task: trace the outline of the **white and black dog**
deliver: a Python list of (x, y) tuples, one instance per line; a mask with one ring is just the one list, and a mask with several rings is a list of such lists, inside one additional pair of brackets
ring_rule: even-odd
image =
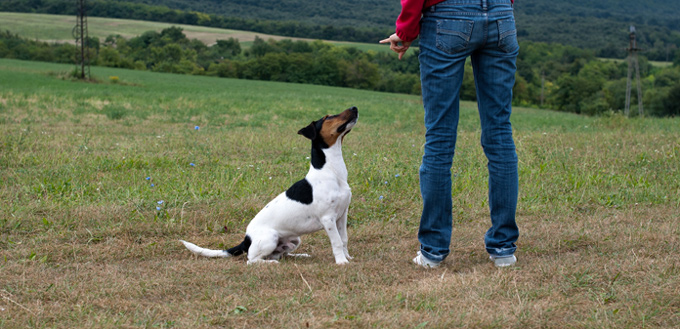
[(283, 255), (298, 256), (309, 256), (304, 254), (289, 254), (301, 244), (300, 236), (324, 229), (329, 237), (336, 264), (346, 264), (350, 258), (347, 247), (347, 217), (351, 196), (350, 188), (347, 182), (348, 174), (342, 155), (342, 141), (356, 123), (358, 118), (358, 111), (356, 107), (352, 107), (339, 114), (324, 117), (299, 130), (298, 134), (311, 139), (311, 167), (305, 178), (295, 183), (287, 190), (280, 194), (265, 206), (252, 220), (247, 227), (245, 238), (240, 244), (227, 250), (212, 250), (199, 247), (194, 244), (180, 240), (190, 251), (200, 256), (213, 257), (232, 257), (247, 252), (248, 264), (259, 262), (277, 262)]

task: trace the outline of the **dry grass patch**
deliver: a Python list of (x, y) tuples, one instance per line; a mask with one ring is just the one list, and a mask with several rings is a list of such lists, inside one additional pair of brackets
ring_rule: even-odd
[(633, 209), (624, 210), (598, 209), (588, 219), (569, 216), (551, 222), (532, 217), (523, 219), (518, 267), (501, 270), (494, 268), (486, 258), (481, 240), (486, 219), (481, 218), (454, 226), (454, 250), (442, 267), (434, 270), (417, 269), (410, 261), (417, 249), (414, 224), (368, 223), (350, 226), (350, 252), (355, 257), (348, 266), (335, 266), (326, 235), (319, 233), (303, 238), (302, 251), (314, 256), (308, 259), (286, 259), (277, 265), (246, 266), (244, 257), (218, 260), (193, 257), (176, 239), (184, 238), (206, 246), (233, 245), (242, 239), (242, 233), (191, 233), (176, 228), (162, 229), (151, 223), (92, 232), (87, 229), (75, 229), (63, 235), (45, 232), (32, 236), (15, 236), (2, 242), (3, 274), (3, 323), (9, 327), (31, 324), (50, 327), (136, 327), (140, 326), (189, 327), (291, 326), (296, 327), (491, 327), (562, 327), (567, 323), (574, 327), (589, 327), (595, 323), (603, 327), (673, 327), (679, 320), (680, 292), (675, 280), (680, 273), (673, 255), (657, 252), (663, 249), (677, 250), (679, 226), (673, 209)]

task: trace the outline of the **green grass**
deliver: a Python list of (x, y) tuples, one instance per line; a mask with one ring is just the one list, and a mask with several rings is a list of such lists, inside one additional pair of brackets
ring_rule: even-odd
[[(672, 62), (662, 61), (649, 61), (649, 62), (652, 66), (660, 68), (664, 68), (672, 66), (673, 64)], [(604, 61), (609, 61), (617, 63), (625, 62), (628, 60), (626, 59), (603, 58), (598, 58), (599, 60)], [(642, 55), (644, 56), (644, 52)]]
[[(108, 35), (120, 35), (128, 39), (138, 36), (147, 31), (158, 31), (173, 26), (181, 27), (189, 39), (197, 39), (209, 45), (213, 44), (217, 40), (225, 40), (231, 38), (237, 38), (241, 43), (242, 47), (249, 48), (256, 36), (266, 40), (272, 38), (276, 40), (285, 39), (303, 40), (312, 41), (307, 39), (286, 37), (253, 32), (178, 24), (163, 23), (157, 22), (95, 17), (88, 17), (88, 28), (89, 36), (98, 38), (103, 42)], [(9, 31), (25, 38), (56, 42), (74, 42), (72, 31), (76, 22), (76, 16), (0, 12), (0, 29)], [(364, 51), (390, 51), (388, 46), (379, 44), (377, 39), (374, 44), (330, 41), (327, 42), (337, 45), (356, 47)]]
[[(93, 67), (92, 71), (101, 83), (82, 83), (64, 78), (73, 66), (0, 59), (0, 324), (0, 328), (157, 327), (165, 328), (252, 327), (423, 327), (602, 328), (677, 327), (680, 323), (680, 272), (676, 256), (680, 251), (680, 144), (680, 119), (627, 119), (618, 115), (595, 118), (542, 110), (514, 108), (513, 121), (520, 165), (518, 266), (497, 271), (486, 258), (481, 237), (488, 227), (486, 161), (479, 145), (479, 123), (474, 103), (463, 102), (456, 158), (454, 162), (454, 231), (452, 253), (440, 269), (425, 271), (410, 264), (418, 245), (416, 237), (420, 208), (417, 173), (423, 146), (422, 107), (419, 97), (317, 86), (177, 75)], [(245, 266), (244, 258), (215, 260), (195, 258), (176, 241), (183, 238), (207, 247), (230, 247), (241, 241), (247, 222), (272, 198), (307, 173), (309, 144), (295, 132), (311, 121), (353, 106), (360, 108), (360, 122), (345, 140), (344, 149), (354, 199), (349, 212), (350, 265), (335, 266), (327, 237), (321, 232), (304, 237), (301, 250), (314, 256), (309, 259), (286, 259), (276, 266)]]

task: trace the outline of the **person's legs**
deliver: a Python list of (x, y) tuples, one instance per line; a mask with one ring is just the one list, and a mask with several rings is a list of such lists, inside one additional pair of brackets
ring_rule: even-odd
[(458, 20), (448, 16), (452, 11), (446, 10), (442, 13), (429, 12), (421, 21), (420, 52), (419, 56), (421, 75), (422, 95), (425, 111), (426, 140), (422, 162), (419, 172), (421, 193), (423, 201), (423, 208), (418, 235), (421, 248), (419, 255), (435, 262), (440, 262), (448, 255), (452, 229), (451, 168), (454, 154), (459, 114), (459, 96), (463, 78), (465, 61), (469, 53), (469, 42), (473, 27), (473, 20)]
[(485, 237), (486, 248), (498, 266), (506, 266), (508, 259), (499, 260), (513, 255), (518, 234), (515, 218), (518, 190), (517, 160), (510, 122), (512, 91), (514, 83), (515, 61), (518, 51), (512, 8), (508, 0), (481, 0), (479, 5), (468, 0), (450, 0), (434, 6), (434, 10), (426, 11), (421, 22), (420, 47), (421, 81), (425, 115), (426, 141), (420, 173), (420, 184), (423, 201), (423, 208), (418, 235), (421, 246), (420, 254), (413, 260), (418, 264), (439, 262), (448, 256), (452, 229), (451, 168), (455, 147), (459, 113), (459, 96), (466, 58), (471, 54), (475, 76), (482, 127), (482, 144), (489, 163), (489, 199), (492, 225)]
[[(472, 55), (472, 61), (476, 86), (480, 119), (482, 127), (481, 143), (488, 161), (489, 181), (489, 204), (492, 227), (485, 234), (485, 243), (487, 251), (494, 260), (513, 255), (516, 249), (515, 243), (518, 239), (519, 233), (515, 218), (518, 198), (518, 181), (517, 158), (510, 120), (511, 111), (512, 91), (515, 82), (516, 60), (519, 49), (516, 38), (516, 31), (511, 7), (506, 5), (491, 7), (487, 29), (488, 33), (486, 46), (480, 49)], [(493, 16), (493, 12), (506, 12), (510, 10), (509, 14), (499, 13)]]

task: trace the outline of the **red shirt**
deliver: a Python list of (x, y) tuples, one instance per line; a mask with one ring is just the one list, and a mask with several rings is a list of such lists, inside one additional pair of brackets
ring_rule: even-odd
[(401, 0), (402, 10), (396, 22), (396, 33), (402, 41), (410, 42), (414, 40), (418, 37), (420, 28), (420, 20), (423, 9), (444, 1), (446, 0)]

